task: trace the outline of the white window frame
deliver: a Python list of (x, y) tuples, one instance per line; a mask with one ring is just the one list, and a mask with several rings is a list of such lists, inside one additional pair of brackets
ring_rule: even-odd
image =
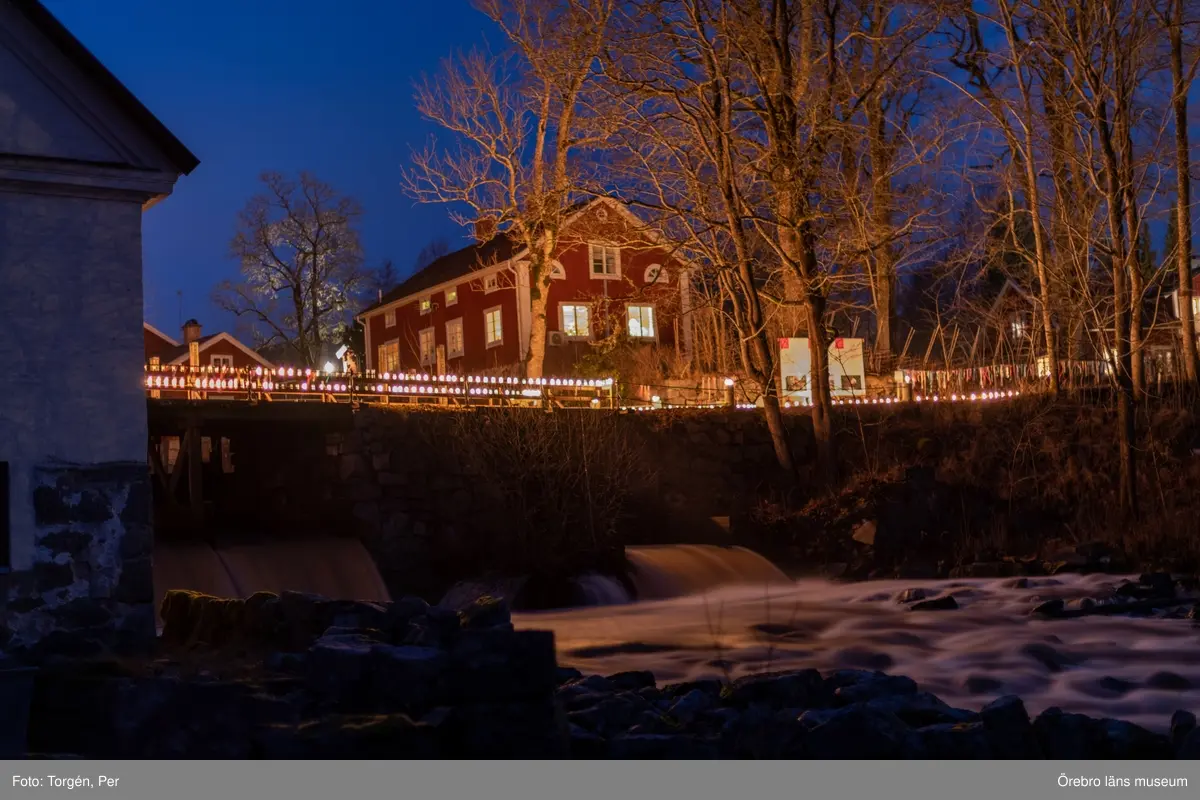
[(451, 306), (456, 305), (458, 301), (458, 294), (456, 285), (446, 289), (444, 294), (445, 296), (445, 306)]
[(557, 260), (552, 262), (550, 272), (550, 276), (551, 280), (565, 280), (566, 278), (565, 267)]
[(499, 273), (492, 273), (484, 277), (484, 291), (486, 295), (500, 290), (499, 281)]
[[(594, 280), (618, 280), (621, 276), (621, 251), (619, 247), (600, 243), (589, 243), (588, 248), (588, 269), (590, 278)], [(614, 273), (596, 273), (594, 269), (596, 250), (601, 250), (602, 260), (607, 263), (606, 255), (609, 250), (613, 251), (614, 256), (613, 263)]]
[[(502, 306), (495, 306), (484, 310), (484, 324), (485, 344), (488, 349), (500, 346), (504, 343), (504, 328), (503, 321)], [(499, 338), (494, 341), (490, 340), (491, 329), (490, 331), (489, 318), (493, 312), (498, 315)]]
[[(378, 346), (376, 353), (378, 360), (377, 370), (380, 372), (398, 372), (400, 369), (400, 343), (398, 337), (390, 340), (383, 342)], [(395, 346), (395, 364), (390, 366), (385, 363), (384, 349), (392, 346)]]
[[(652, 304), (642, 303), (629, 303), (626, 307), (626, 331), (630, 338), (649, 341), (652, 340), (657, 340), (658, 331), (656, 307)], [(639, 334), (632, 333), (632, 325), (631, 312), (635, 309), (648, 309), (650, 312), (650, 326), (652, 329), (651, 335)], [(639, 327), (641, 326), (642, 316), (643, 315), (639, 314)]]
[(225, 366), (231, 369), (234, 369), (234, 357), (231, 355), (223, 355), (215, 354), (210, 356), (210, 366), (218, 368)]
[(390, 309), (384, 313), (384, 322), (385, 328), (391, 328), (396, 326), (396, 313), (395, 309)]
[(432, 297), (427, 295), (418, 300), (418, 308), (421, 315), (426, 315), (432, 313)]
[[(571, 302), (559, 303), (559, 329), (568, 339), (582, 341), (591, 340), (591, 306), (585, 303)], [(573, 314), (575, 318), (575, 323), (578, 324), (578, 309), (585, 309), (585, 318), (587, 325), (587, 332), (584, 334), (573, 334), (567, 330), (565, 310), (568, 308), (574, 309)]]
[[(461, 317), (447, 321), (445, 326), (446, 332), (446, 356), (448, 359), (453, 358), (459, 358), (465, 356), (465, 339), (463, 327), (463, 319)], [(454, 338), (451, 331), (457, 331), (457, 348), (453, 348), (454, 342)]]
[(650, 285), (665, 285), (669, 284), (669, 274), (666, 268), (660, 264), (650, 264), (645, 270), (643, 276), (643, 283)]
[[(418, 333), (418, 348), (419, 362), (422, 366), (434, 363), (436, 356), (436, 333), (435, 328), (431, 326), (420, 330)], [(426, 335), (428, 336), (431, 346), (428, 353), (425, 351), (424, 342)]]

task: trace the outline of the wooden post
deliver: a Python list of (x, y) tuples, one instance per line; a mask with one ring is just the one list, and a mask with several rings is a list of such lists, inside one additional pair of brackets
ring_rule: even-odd
[(186, 439), (189, 501), (193, 517), (196, 522), (201, 522), (203, 518), (203, 489), (202, 474), (203, 470), (201, 436), (198, 424), (194, 421), (189, 421)]

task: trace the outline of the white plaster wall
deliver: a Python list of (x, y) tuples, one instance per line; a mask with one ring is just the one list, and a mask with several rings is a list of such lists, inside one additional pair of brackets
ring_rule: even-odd
[(12, 486), (12, 567), (19, 570), (32, 566), (34, 522), (31, 485), (34, 467), (56, 460), (82, 464), (146, 460), (147, 426), (143, 382), (141, 207), (135, 202), (0, 191), (0, 460), (9, 461)]

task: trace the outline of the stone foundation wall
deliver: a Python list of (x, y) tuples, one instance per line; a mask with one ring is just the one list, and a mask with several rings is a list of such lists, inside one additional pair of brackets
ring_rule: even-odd
[(6, 650), (38, 656), (66, 646), (76, 652), (102, 646), (124, 652), (150, 646), (154, 635), (150, 477), (146, 463), (131, 462), (85, 466), (69, 465), (44, 466), (35, 470), (33, 498), (35, 528), (33, 562), (27, 569), (14, 570), (8, 577), (4, 626), (0, 632)]

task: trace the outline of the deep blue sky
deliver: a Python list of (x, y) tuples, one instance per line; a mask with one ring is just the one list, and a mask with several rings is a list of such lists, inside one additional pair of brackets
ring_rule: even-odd
[(182, 318), (197, 317), (208, 332), (234, 329), (235, 322), (209, 301), (214, 285), (238, 271), (227, 253), (237, 213), (258, 189), (258, 174), (267, 169), (293, 174), (305, 169), (359, 200), (365, 210), (362, 235), (368, 266), (390, 258), (405, 275), (421, 247), (440, 236), (459, 246), (466, 232), (449, 221), (445, 207), (416, 205), (399, 190), (399, 171), (414, 146), (422, 145), (433, 130), (421, 121), (412, 106), (413, 83), (424, 72), (435, 73), (441, 59), (459, 49), (485, 44), (490, 23), (464, 0), (132, 0), (43, 0), (46, 6), (196, 154), (202, 163), (191, 176), (181, 178), (172, 197), (147, 212), (144, 219), (145, 308), (147, 320), (169, 334), (179, 334), (179, 291), (183, 291)]

